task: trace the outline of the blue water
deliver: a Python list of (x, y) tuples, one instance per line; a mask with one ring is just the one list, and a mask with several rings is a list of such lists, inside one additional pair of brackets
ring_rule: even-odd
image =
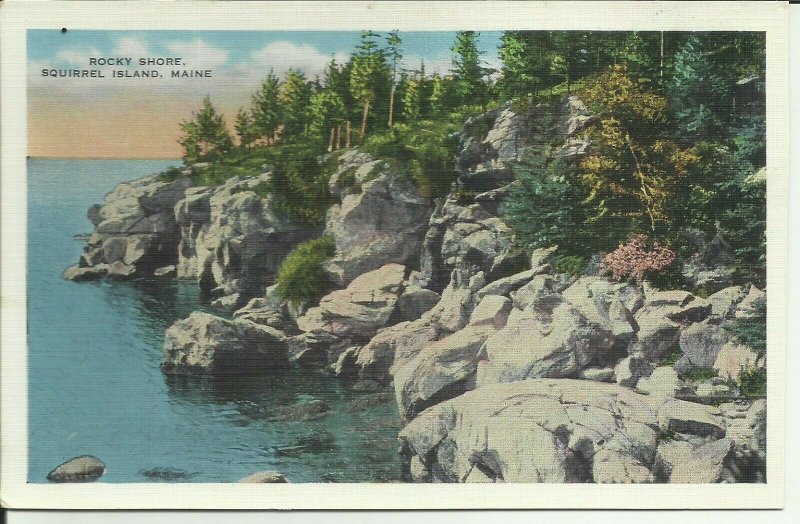
[[(29, 379), (29, 482), (46, 482), (46, 474), (61, 462), (82, 454), (96, 455), (108, 466), (103, 482), (234, 482), (250, 473), (270, 469), (280, 471), (292, 482), (340, 481), (345, 482), (395, 481), (401, 477), (396, 435), (400, 424), (392, 401), (367, 410), (354, 412), (347, 407), (364, 394), (348, 391), (334, 379), (295, 371), (257, 378), (214, 380), (186, 377), (165, 377), (159, 369), (164, 330), (199, 307), (197, 288), (191, 283), (142, 281), (74, 283), (62, 279), (62, 270), (78, 261), (84, 242), (73, 236), (92, 231), (85, 211), (118, 183), (159, 171), (177, 162), (141, 160), (54, 160), (32, 159), (28, 161), (29, 266), (28, 271)], [(329, 415), (315, 421), (269, 422), (264, 418), (273, 408), (312, 398), (321, 399), (333, 408)], [(275, 451), (311, 436), (328, 444), (321, 449), (287, 455)]]

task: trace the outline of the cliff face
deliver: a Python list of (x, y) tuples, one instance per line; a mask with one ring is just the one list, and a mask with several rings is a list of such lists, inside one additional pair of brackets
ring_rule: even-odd
[[(97, 225), (79, 265), (65, 274), (72, 279), (149, 277), (170, 272), (161, 266), (175, 265), (178, 278), (192, 278), (216, 300), (211, 305), (234, 312), (233, 322), (197, 315), (170, 328), (165, 344), (165, 372), (246, 373), (252, 360), (262, 368), (296, 365), (322, 368), (363, 388), (393, 387), (400, 413), (409, 424), (400, 436), (413, 478), (418, 481), (498, 482), (706, 482), (763, 481), (765, 402), (731, 401), (718, 409), (696, 403), (731, 398), (731, 383), (745, 367), (762, 365), (752, 348), (738, 344), (726, 328), (735, 318), (750, 318), (756, 305), (767, 300), (762, 290), (732, 286), (708, 297), (617, 282), (598, 276), (575, 277), (559, 272), (553, 265), (554, 247), (526, 254), (515, 248), (513, 230), (503, 221), (502, 204), (514, 182), (512, 164), (538, 145), (558, 143), (551, 155), (577, 160), (592, 147), (582, 133), (594, 120), (579, 99), (570, 96), (522, 111), (510, 105), (467, 121), (460, 135), (456, 164), (459, 177), (448, 197), (433, 203), (387, 161), (354, 149), (339, 156), (329, 191), (341, 201), (329, 210), (324, 232), (334, 238), (336, 254), (324, 267), (338, 287), (314, 305), (281, 302), (271, 284), (281, 260), (294, 246), (317, 233), (276, 215), (268, 198), (252, 190), (270, 174), (213, 188), (191, 186), (188, 176), (169, 183), (152, 176), (117, 188), (95, 212)], [(712, 255), (724, 260), (724, 245), (716, 242)]]

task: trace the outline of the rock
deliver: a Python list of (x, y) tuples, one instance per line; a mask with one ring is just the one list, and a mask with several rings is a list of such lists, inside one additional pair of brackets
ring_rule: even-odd
[(533, 268), (548, 265), (553, 261), (557, 248), (556, 246), (545, 248), (537, 248), (531, 253), (530, 260), (530, 267)]
[(359, 412), (364, 411), (388, 404), (394, 401), (394, 395), (388, 391), (378, 391), (380, 392), (366, 394), (353, 401), (343, 410), (348, 413)]
[(747, 318), (753, 315), (756, 307), (760, 305), (766, 305), (766, 293), (751, 285), (749, 292), (739, 304), (735, 312), (735, 318)]
[(725, 418), (726, 426), (726, 437), (734, 440), (734, 450), (732, 456), (726, 465), (726, 476), (730, 475), (735, 482), (766, 482), (766, 399), (759, 399), (752, 401), (740, 401), (725, 403), (719, 406)]
[(262, 471), (250, 475), (239, 480), (238, 483), (287, 483), (287, 481), (283, 474), (275, 471)]
[(730, 456), (733, 449), (734, 443), (731, 439), (723, 438), (694, 449), (688, 457), (682, 457), (674, 463), (670, 477), (669, 482), (674, 484), (679, 483), (708, 484), (721, 482), (726, 459)]
[(360, 380), (351, 385), (350, 389), (354, 391), (367, 392), (374, 392), (382, 390), (384, 386), (376, 381), (367, 379), (363, 380)]
[(482, 326), (470, 326), (423, 348), (418, 355), (403, 366), (393, 370), (396, 399), (402, 415), (407, 418), (411, 418), (437, 400), (450, 398), (472, 388), (479, 358), (479, 353), (488, 335), (488, 331), (492, 327)]
[(338, 377), (348, 377), (355, 376), (358, 370), (355, 364), (357, 357), (359, 348), (357, 345), (344, 350), (339, 356), (332, 369), (334, 375)]
[(421, 317), (426, 312), (435, 306), (441, 298), (440, 294), (428, 289), (425, 289), (416, 285), (412, 285), (405, 288), (403, 292), (398, 299), (397, 306), (401, 314), (403, 320), (413, 321)]
[(614, 344), (614, 337), (607, 328), (592, 323), (574, 307), (557, 297), (551, 304), (543, 304), (540, 309), (512, 310), (504, 329), (491, 333), (486, 342), (487, 361), (479, 369), (478, 381), (480, 385), (498, 382), (507, 382), (540, 377), (564, 377), (573, 375), (603, 357)]
[(346, 286), (360, 275), (375, 270), (390, 263), (416, 265), (432, 209), (429, 199), (421, 196), (413, 184), (404, 177), (393, 172), (387, 172), (363, 184), (361, 193), (345, 195), (341, 204), (332, 206), (329, 211), (326, 222), (326, 234), (332, 236), (336, 244), (336, 254), (326, 265), (326, 270), (339, 285)]
[(653, 472), (658, 482), (668, 482), (676, 464), (683, 463), (688, 461), (694, 448), (689, 442), (672, 440), (666, 440), (659, 443), (656, 453), (656, 458), (654, 463)]
[(538, 300), (549, 295), (563, 291), (566, 285), (564, 280), (545, 274), (537, 274), (529, 282), (510, 294), (512, 300), (515, 308), (523, 310), (533, 306)]
[(713, 324), (707, 320), (702, 322), (695, 323), (684, 329), (681, 333), (679, 339), (680, 348), (683, 355), (675, 364), (675, 368), (679, 373), (683, 374), (692, 369), (699, 368), (703, 369), (712, 367), (722, 347), (729, 342), (730, 338), (727, 332), (722, 326)]
[(631, 343), (628, 349), (629, 354), (640, 353), (651, 362), (657, 362), (663, 357), (677, 350), (682, 324), (701, 321), (711, 313), (711, 305), (708, 301), (695, 297), (688, 292), (677, 291), (656, 291), (646, 294), (644, 305), (634, 314), (634, 319), (639, 327), (636, 337)]
[(735, 273), (735, 260), (731, 246), (727, 243), (719, 232), (710, 240), (705, 233), (695, 230), (688, 230), (687, 234), (695, 244), (697, 248), (697, 253), (683, 261), (682, 274), (695, 288), (704, 287), (717, 287), (726, 285), (730, 283)]
[(707, 383), (702, 383), (698, 385), (695, 389), (696, 395), (699, 397), (714, 397), (714, 386), (709, 382), (705, 382)]
[(740, 286), (732, 286), (719, 291), (707, 297), (712, 306), (711, 314), (725, 318), (732, 317), (739, 302), (745, 297), (746, 293), (745, 289)]
[(215, 299), (210, 303), (210, 307), (226, 313), (232, 313), (238, 309), (241, 305), (242, 296), (238, 293), (233, 293), (235, 294), (228, 295)]
[(108, 275), (109, 267), (107, 264), (97, 264), (90, 267), (85, 267), (71, 266), (64, 271), (63, 276), (65, 279), (77, 282), (95, 280), (102, 278)]
[(642, 377), (646, 377), (650, 375), (653, 369), (646, 359), (636, 356), (630, 356), (621, 360), (614, 369), (614, 374), (617, 384), (627, 387), (634, 388)]
[(52, 482), (92, 482), (97, 480), (106, 472), (106, 465), (94, 456), (84, 455), (69, 460), (63, 463), (48, 473), (47, 479)]
[(198, 475), (198, 472), (189, 472), (181, 469), (158, 467), (144, 470), (140, 470), (139, 474), (153, 481), (162, 482), (174, 482), (178, 481), (185, 482)]
[[(480, 475), (496, 482), (652, 482), (659, 434), (669, 431), (687, 431), (689, 437), (715, 439), (725, 434), (724, 422), (717, 408), (695, 404), (658, 395), (640, 395), (618, 385), (567, 379), (538, 379), (482, 387), (424, 410), (401, 431), (400, 439), (409, 458), (418, 460), (417, 472), (429, 472), (434, 482), (464, 482), (478, 468)], [(697, 476), (707, 476), (702, 471)]]
[(655, 368), (648, 377), (641, 377), (636, 384), (636, 388), (641, 391), (650, 394), (657, 394), (674, 397), (677, 394), (685, 390), (685, 386), (674, 369), (668, 366), (664, 366)]
[(490, 295), (483, 298), (478, 305), (473, 311), (470, 318), (469, 325), (476, 326), (480, 326), (484, 325), (493, 327), (495, 329), (502, 329), (505, 325), (512, 307), (511, 301), (506, 297), (494, 295)]
[(176, 276), (176, 265), (163, 266), (165, 267), (157, 268), (154, 272), (154, 276), (161, 278), (168, 278)]
[(297, 325), (300, 330), (312, 333), (326, 333), (338, 339), (347, 346), (365, 343), (373, 337), (379, 329), (387, 325), (392, 318), (404, 278), (406, 268), (398, 264), (387, 264), (379, 269), (363, 274), (352, 281), (346, 289), (334, 291), (321, 299), (319, 305), (308, 310), (306, 314), (297, 319)]
[(587, 368), (579, 372), (579, 378), (586, 380), (589, 380), (601, 382), (615, 382), (615, 372), (614, 368)]
[(287, 348), (283, 335), (277, 330), (245, 320), (230, 321), (209, 314), (195, 311), (186, 319), (176, 322), (166, 331), (164, 345), (164, 355), (161, 369), (168, 373), (196, 373), (217, 375), (236, 374), (255, 374), (264, 372), (287, 364)]
[(713, 363), (713, 368), (720, 377), (734, 380), (738, 380), (740, 375), (744, 370), (763, 367), (763, 362), (758, 358), (758, 354), (748, 346), (729, 341), (720, 348)]
[(636, 332), (637, 328), (630, 310), (625, 303), (635, 310), (641, 303), (641, 295), (635, 287), (628, 284), (615, 284), (602, 277), (588, 276), (580, 278), (562, 292), (562, 296), (582, 314), (591, 323), (609, 330), (614, 335), (614, 344), (620, 348), (625, 348)]
[(307, 401), (303, 401), (285, 406), (281, 406), (273, 410), (266, 420), (271, 421), (304, 421), (315, 420), (325, 416), (331, 409), (329, 405), (322, 401), (317, 399)]
[(389, 383), (389, 371), (393, 364), (401, 365), (418, 353), (426, 345), (439, 337), (440, 331), (436, 326), (431, 323), (429, 318), (423, 318), (413, 322), (404, 322), (382, 330), (367, 344), (357, 351), (355, 365), (361, 378), (374, 380), (378, 382)]
[(544, 270), (544, 267), (527, 270), (495, 281), (482, 288), (477, 294), (479, 299), (488, 296), (493, 295), (508, 296), (510, 292), (514, 291), (530, 281), (538, 273)]

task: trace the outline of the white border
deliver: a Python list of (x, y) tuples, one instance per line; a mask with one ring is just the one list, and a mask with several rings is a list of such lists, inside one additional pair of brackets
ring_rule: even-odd
[[(788, 9), (784, 2), (246, 2), (109, 2), (0, 2), (0, 115), (0, 175), (0, 250), (1, 334), (0, 379), (1, 446), (0, 497), (3, 507), (32, 508), (266, 509), (311, 508), (321, 509), (582, 508), (774, 508), (783, 506), (784, 460), (784, 394), (787, 215), (789, 132), (788, 119), (787, 50)], [(29, 28), (61, 28), (81, 29), (365, 30), (435, 30), (572, 29), (639, 30), (728, 30), (767, 31), (768, 213), (769, 369), (767, 485), (667, 485), (636, 486), (529, 484), (472, 485), (418, 484), (75, 484), (65, 485), (27, 484), (26, 323), (25, 311), (26, 239), (26, 86), (25, 31)]]

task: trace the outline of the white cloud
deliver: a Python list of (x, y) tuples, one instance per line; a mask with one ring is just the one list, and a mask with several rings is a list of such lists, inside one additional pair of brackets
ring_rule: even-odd
[(145, 41), (136, 37), (125, 37), (117, 40), (116, 46), (113, 52), (113, 56), (130, 57), (136, 58), (149, 56), (149, 47)]
[(423, 57), (419, 55), (412, 55), (404, 56), (401, 62), (401, 68), (410, 72), (418, 70), (424, 61), (425, 71), (427, 75), (435, 73), (442, 75), (449, 73), (452, 66), (452, 56), (444, 54), (433, 57)]
[(345, 53), (325, 54), (309, 44), (297, 44), (287, 41), (276, 41), (265, 46), (259, 50), (252, 52), (251, 56), (254, 61), (268, 69), (273, 69), (277, 75), (282, 75), (291, 68), (301, 69), (309, 79), (321, 74), (332, 57), (340, 63), (345, 62), (350, 56)]
[(55, 57), (58, 61), (65, 62), (72, 65), (89, 67), (89, 58), (92, 57), (104, 56), (95, 48), (91, 49), (65, 49), (59, 52)]
[(177, 57), (183, 58), (187, 68), (196, 69), (212, 69), (223, 65), (227, 60), (229, 55), (228, 51), (210, 46), (204, 41), (200, 39), (196, 39), (191, 41), (181, 41), (169, 43), (166, 47)]

